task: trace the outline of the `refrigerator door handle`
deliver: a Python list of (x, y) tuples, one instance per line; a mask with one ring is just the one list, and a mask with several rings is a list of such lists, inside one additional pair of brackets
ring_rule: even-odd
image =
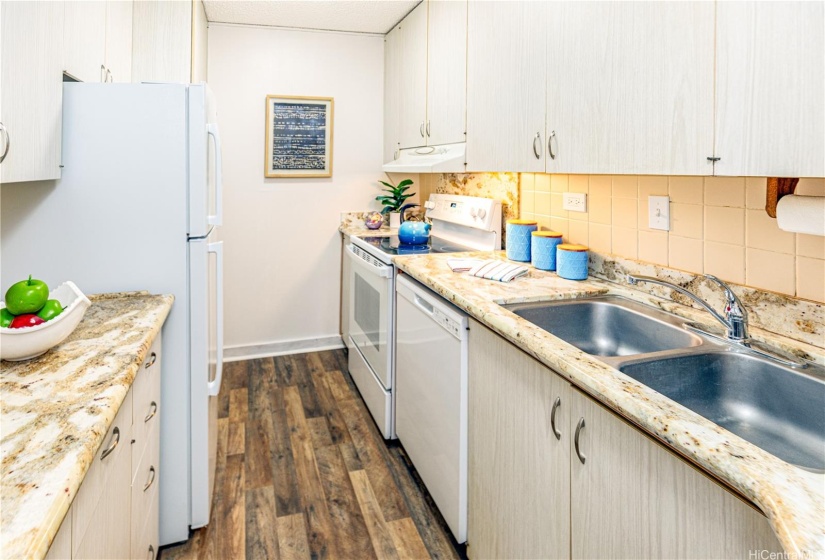
[(208, 216), (207, 220), (208, 224), (218, 226), (222, 225), (222, 158), (220, 134), (217, 123), (210, 123), (206, 125), (207, 134), (213, 139), (215, 150), (215, 158), (214, 162), (215, 180), (215, 215)]
[(222, 241), (207, 244), (207, 251), (216, 255), (216, 269), (217, 274), (216, 287), (216, 363), (216, 370), (215, 377), (212, 381), (208, 382), (208, 392), (209, 396), (218, 396), (222, 381), (224, 330), (223, 324), (224, 316), (223, 270), (223, 260)]

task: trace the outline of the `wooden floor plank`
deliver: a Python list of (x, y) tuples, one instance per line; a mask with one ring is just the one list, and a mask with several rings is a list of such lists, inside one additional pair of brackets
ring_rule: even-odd
[(229, 390), (247, 387), (248, 371), (248, 361), (234, 361), (232, 362), (225, 362), (223, 365), (222, 390), (225, 388)]
[(233, 422), (243, 422), (247, 419), (248, 403), (248, 392), (246, 387), (242, 388), (230, 389), (229, 419)]
[(243, 454), (245, 450), (245, 422), (239, 421), (230, 421), (228, 424), (228, 430), (227, 455), (232, 455)]
[(343, 443), (338, 446), (348, 471), (362, 470), (363, 466), (358, 455), (357, 451), (352, 443)]
[(286, 387), (284, 391), (284, 399), (287, 411), (287, 419), (290, 425), (290, 436), (298, 484), (304, 501), (307, 526), (307, 536), (312, 558), (337, 558), (328, 507), (318, 471), (308, 424), (301, 399), (301, 395), (297, 387)]
[(270, 402), (269, 395), (277, 386), (275, 379), (275, 367), (272, 358), (266, 358), (248, 361), (248, 418), (259, 419), (265, 416), (270, 417)]
[(307, 539), (304, 514), (295, 514), (276, 518), (276, 525), (280, 556), (281, 560), (306, 560), (310, 558), (309, 548)]
[(337, 370), (326, 372), (325, 377), (329, 388), (336, 401), (344, 401), (352, 399), (356, 394), (347, 382), (343, 374)]
[(311, 436), (312, 444), (315, 449), (322, 448), (333, 444), (326, 418), (323, 416), (319, 417), (313, 418), (308, 418), (307, 421)]
[(219, 546), (219, 557), (240, 560), (245, 558), (246, 543), (245, 520), (244, 460), (244, 456), (240, 455), (227, 456), (225, 470), (225, 477), (222, 492), (224, 501), (220, 519), (221, 529), (221, 534), (218, 540)]
[(351, 441), (347, 426), (340, 412), (337, 402), (330, 389), (327, 382), (327, 372), (322, 372), (312, 377), (312, 383), (324, 416), (326, 418), (332, 443), (337, 444)]
[(290, 429), (287, 417), (283, 389), (275, 389), (270, 396), (273, 430), (270, 453), (271, 458), (276, 498), (276, 516), (286, 516), (303, 512), (303, 503), (298, 485), (297, 476), (295, 469), (290, 436)]
[(271, 486), (246, 489), (246, 529), (246, 558), (250, 560), (276, 560), (280, 559), (276, 527), (275, 502), (274, 488)]
[(279, 388), (283, 388), (296, 385), (299, 380), (296, 377), (298, 374), (291, 356), (278, 356), (274, 358), (276, 383)]
[(384, 519), (390, 521), (410, 516), (408, 510), (394, 478), (388, 467), (388, 456), (384, 441), (378, 433), (362, 401), (352, 399), (338, 403), (347, 424), (350, 435), (358, 451), (358, 455), (362, 463), (379, 502)]
[(333, 351), (329, 350), (325, 351), (312, 353), (322, 365), (324, 371), (334, 371), (340, 369), (338, 359)]
[(377, 557), (382, 560), (389, 560), (399, 558), (390, 533), (371, 485), (366, 471), (362, 470), (348, 473), (371, 539), (371, 543)]
[(301, 396), (302, 404), (304, 408), (304, 415), (308, 418), (312, 418), (322, 416), (323, 412), (318, 400), (312, 378), (311, 373), (306, 354), (299, 354), (291, 356), (294, 368), (294, 377)]
[(273, 477), (270, 450), (271, 450), (270, 437), (273, 431), (271, 417), (268, 415), (259, 419), (247, 419), (245, 433), (245, 451), (244, 455), (245, 473), (245, 489), (259, 488), (265, 486), (273, 486)]
[(343, 558), (355, 558), (367, 560), (375, 557), (369, 534), (349, 477), (347, 469), (338, 447), (334, 445), (315, 449), (316, 460), (321, 481), (328, 504), (332, 526), (339, 554)]
[(418, 560), (431, 557), (418, 532), (416, 526), (411, 518), (405, 518), (393, 521), (387, 523), (390, 534), (399, 556), (403, 560)]

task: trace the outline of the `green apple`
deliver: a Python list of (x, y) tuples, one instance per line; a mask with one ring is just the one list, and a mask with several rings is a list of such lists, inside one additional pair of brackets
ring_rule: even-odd
[(7, 310), (15, 315), (37, 313), (44, 305), (48, 299), (49, 293), (49, 289), (46, 283), (40, 280), (34, 279), (30, 275), (28, 279), (13, 284), (8, 290), (5, 295), (5, 302)]
[(49, 299), (40, 310), (36, 315), (45, 321), (48, 321), (58, 316), (63, 312), (63, 308), (59, 301), (54, 299)]
[(5, 308), (0, 308), (0, 327), (9, 328), (10, 324), (14, 319), (16, 317)]

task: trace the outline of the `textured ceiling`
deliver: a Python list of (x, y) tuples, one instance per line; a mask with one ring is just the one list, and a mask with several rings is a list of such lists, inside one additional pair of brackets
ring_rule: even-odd
[(259, 0), (255, 1), (241, 0), (204, 0), (207, 19), (211, 22), (246, 24), (282, 27), (385, 34), (422, 0)]

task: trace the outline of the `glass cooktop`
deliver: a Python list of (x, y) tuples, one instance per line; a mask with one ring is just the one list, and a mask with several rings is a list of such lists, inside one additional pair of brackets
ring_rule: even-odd
[(362, 240), (389, 255), (404, 255), (417, 254), (440, 253), (449, 253), (471, 251), (474, 249), (450, 243), (445, 240), (431, 236), (426, 244), (414, 245), (401, 243), (398, 236), (382, 237), (373, 236), (375, 237), (363, 237)]

